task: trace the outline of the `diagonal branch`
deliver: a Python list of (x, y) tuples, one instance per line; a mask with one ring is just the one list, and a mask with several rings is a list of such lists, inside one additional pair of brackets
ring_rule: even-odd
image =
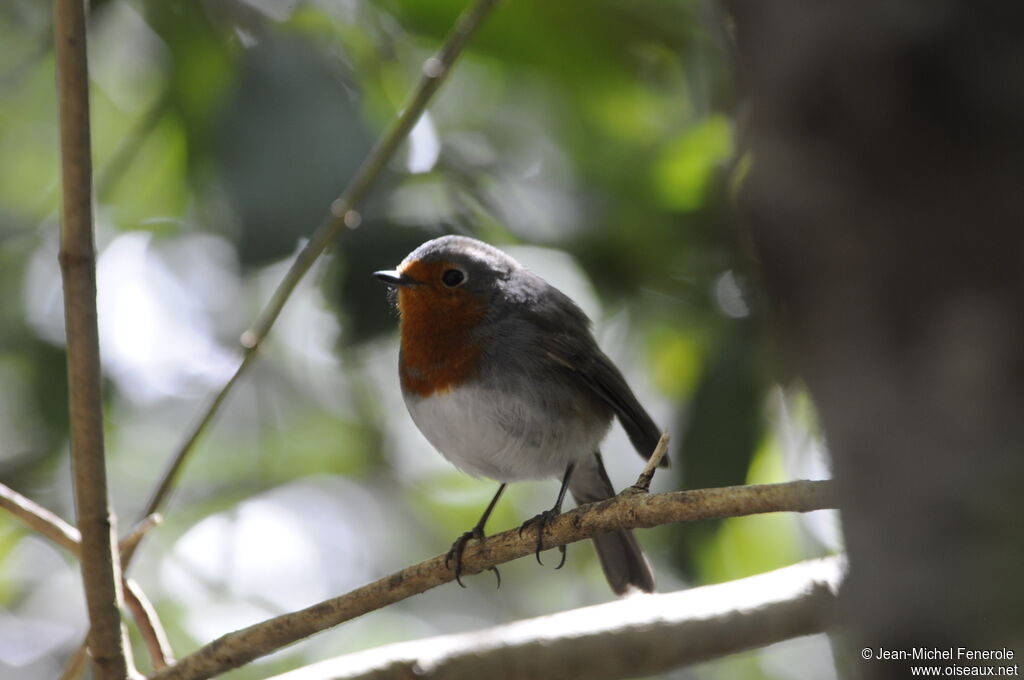
[(365, 159), (344, 191), (331, 205), (327, 214), (300, 252), (254, 324), (240, 336), (245, 355), (235, 373), (211, 401), (171, 460), (144, 513), (150, 514), (160, 509), (173, 486), (185, 459), (240, 377), (251, 364), (257, 348), (266, 337), (296, 287), (322, 253), (344, 229), (357, 227), (362, 219), (357, 209), (381, 173), (417, 122), (450, 71), (465, 46), (499, 0), (476, 0), (459, 18), (437, 54), (424, 62), (421, 78), (406, 105)]
[(62, 190), (60, 263), (64, 289), (70, 417), (69, 428), (77, 522), (81, 533), (81, 567), (91, 629), (89, 643), (97, 679), (121, 680), (129, 674), (119, 608), (122, 599), (119, 558), (115, 538), (114, 518), (109, 503), (105, 464), (99, 346), (96, 310), (96, 279), (92, 213), (92, 170), (85, 16), (84, 0), (56, 0), (54, 4), (54, 32), (60, 129), (61, 182)]
[(663, 432), (658, 441), (652, 453), (634, 486), (635, 489), (645, 492), (649, 491), (651, 482), (656, 471), (667, 452), (669, 442), (670, 438), (668, 432)]
[(59, 677), (59, 680), (75, 680), (81, 676), (84, 672), (88, 657), (88, 646), (82, 643), (71, 655), (66, 662), (64, 669)]
[(156, 610), (137, 582), (127, 577), (123, 583), (126, 605), (131, 612), (147, 649), (154, 669), (164, 668), (174, 661), (173, 651), (165, 631), (161, 624)]
[[(549, 548), (623, 529), (648, 528), (667, 523), (729, 517), (779, 511), (804, 512), (835, 507), (832, 481), (796, 481), (780, 484), (729, 487), (650, 495), (632, 488), (614, 498), (577, 508), (559, 516), (546, 525), (544, 544)], [(445, 556), (441, 555), (404, 569), (339, 597), (226, 634), (170, 667), (156, 673), (152, 680), (202, 680), (240, 666), (308, 636), (453, 580), (455, 575), (445, 564)], [(537, 544), (534, 535), (522, 536), (514, 529), (490, 537), (467, 548), (463, 557), (463, 574), (474, 574), (493, 566), (534, 553)]]
[(841, 558), (834, 557), (804, 562), (743, 579), (671, 593), (638, 596), (475, 631), (392, 644), (341, 656), (288, 672), (267, 680), (428, 680), (432, 678), (466, 678), (556, 680), (566, 677), (566, 669), (572, 669), (572, 676), (594, 680), (614, 680), (665, 673), (679, 667), (801, 636), (824, 632), (832, 623), (837, 592), (844, 570)]
[(49, 510), (17, 492), (4, 484), (0, 483), (0, 506), (21, 520), (28, 526), (77, 556), (80, 555), (80, 535), (79, 530), (69, 524), (62, 518)]

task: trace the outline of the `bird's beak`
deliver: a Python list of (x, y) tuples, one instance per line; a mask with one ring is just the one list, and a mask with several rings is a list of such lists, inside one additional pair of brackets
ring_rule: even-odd
[(381, 281), (386, 285), (393, 287), (398, 287), (418, 284), (420, 282), (405, 274), (395, 270), (383, 270), (378, 271), (373, 274), (377, 279)]

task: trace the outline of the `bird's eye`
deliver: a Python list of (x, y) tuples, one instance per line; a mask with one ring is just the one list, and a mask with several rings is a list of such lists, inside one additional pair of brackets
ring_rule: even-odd
[(461, 271), (457, 269), (448, 269), (443, 272), (441, 279), (444, 284), (449, 287), (456, 287), (465, 281), (465, 274)]

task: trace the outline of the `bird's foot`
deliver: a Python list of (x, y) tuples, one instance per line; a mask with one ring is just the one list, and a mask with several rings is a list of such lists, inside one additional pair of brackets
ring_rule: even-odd
[[(472, 539), (476, 539), (482, 542), (485, 537), (483, 527), (478, 525), (460, 535), (453, 543), (445, 558), (445, 567), (448, 568), (450, 563), (454, 561), (453, 569), (456, 581), (460, 587), (466, 587), (461, 580), (461, 576), (463, 572), (462, 563), (462, 558), (467, 542)], [(487, 571), (493, 571), (497, 579), (497, 587), (500, 588), (501, 580), (500, 572), (497, 567), (487, 567)]]
[[(540, 555), (543, 549), (543, 535), (547, 524), (561, 514), (560, 509), (553, 508), (540, 513), (522, 524), (519, 530), (520, 537), (525, 529), (537, 526), (536, 548), (535, 555), (538, 563), (543, 565)], [(559, 569), (564, 565), (566, 557), (566, 549), (564, 545), (558, 546), (561, 556), (560, 563), (554, 568)]]

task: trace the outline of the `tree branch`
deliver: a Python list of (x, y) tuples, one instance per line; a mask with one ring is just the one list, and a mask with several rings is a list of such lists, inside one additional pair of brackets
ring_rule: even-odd
[(174, 484), (185, 459), (240, 377), (248, 368), (260, 343), (264, 340), (296, 287), (322, 253), (343, 229), (359, 227), (362, 218), (356, 210), (394, 154), (417, 122), (450, 71), (464, 47), (499, 0), (476, 0), (459, 18), (436, 55), (426, 60), (423, 66), (421, 79), (406, 105), (365, 159), (344, 191), (331, 205), (327, 214), (300, 252), (255, 322), (241, 337), (244, 355), (235, 373), (211, 401), (171, 460), (144, 513), (150, 514), (160, 509)]
[(643, 595), (499, 626), (490, 629), (387, 645), (313, 664), (267, 680), (395, 680), (441, 678), (453, 680), (476, 678), (503, 680), (527, 677), (533, 680), (557, 680), (571, 675), (592, 680), (614, 680), (662, 673), (683, 666), (809, 634), (824, 632), (830, 625), (843, 569), (840, 557), (805, 562), (744, 579), (666, 594)]
[(123, 680), (129, 674), (120, 616), (121, 582), (113, 516), (109, 504), (105, 466), (100, 365), (96, 309), (95, 253), (92, 228), (92, 176), (85, 15), (84, 0), (56, 0), (54, 6), (54, 35), (57, 71), (62, 177), (62, 208), (60, 262), (64, 287), (70, 414), (70, 436), (77, 521), (81, 535), (81, 566), (91, 629), (89, 643), (97, 679)]
[[(650, 495), (631, 487), (614, 498), (577, 508), (552, 520), (545, 529), (545, 546), (549, 548), (617, 530), (654, 527), (665, 523), (728, 517), (780, 511), (803, 512), (834, 507), (832, 481), (797, 481), (781, 484), (728, 487)], [(153, 676), (153, 680), (201, 680), (237, 667), (315, 633), (453, 580), (454, 574), (445, 564), (445, 555), (440, 555), (405, 569), (339, 597), (328, 600), (299, 611), (280, 616), (225, 635)], [(534, 553), (537, 544), (533, 535), (520, 535), (516, 528), (487, 538), (466, 548), (463, 558), (463, 574), (471, 574)]]

